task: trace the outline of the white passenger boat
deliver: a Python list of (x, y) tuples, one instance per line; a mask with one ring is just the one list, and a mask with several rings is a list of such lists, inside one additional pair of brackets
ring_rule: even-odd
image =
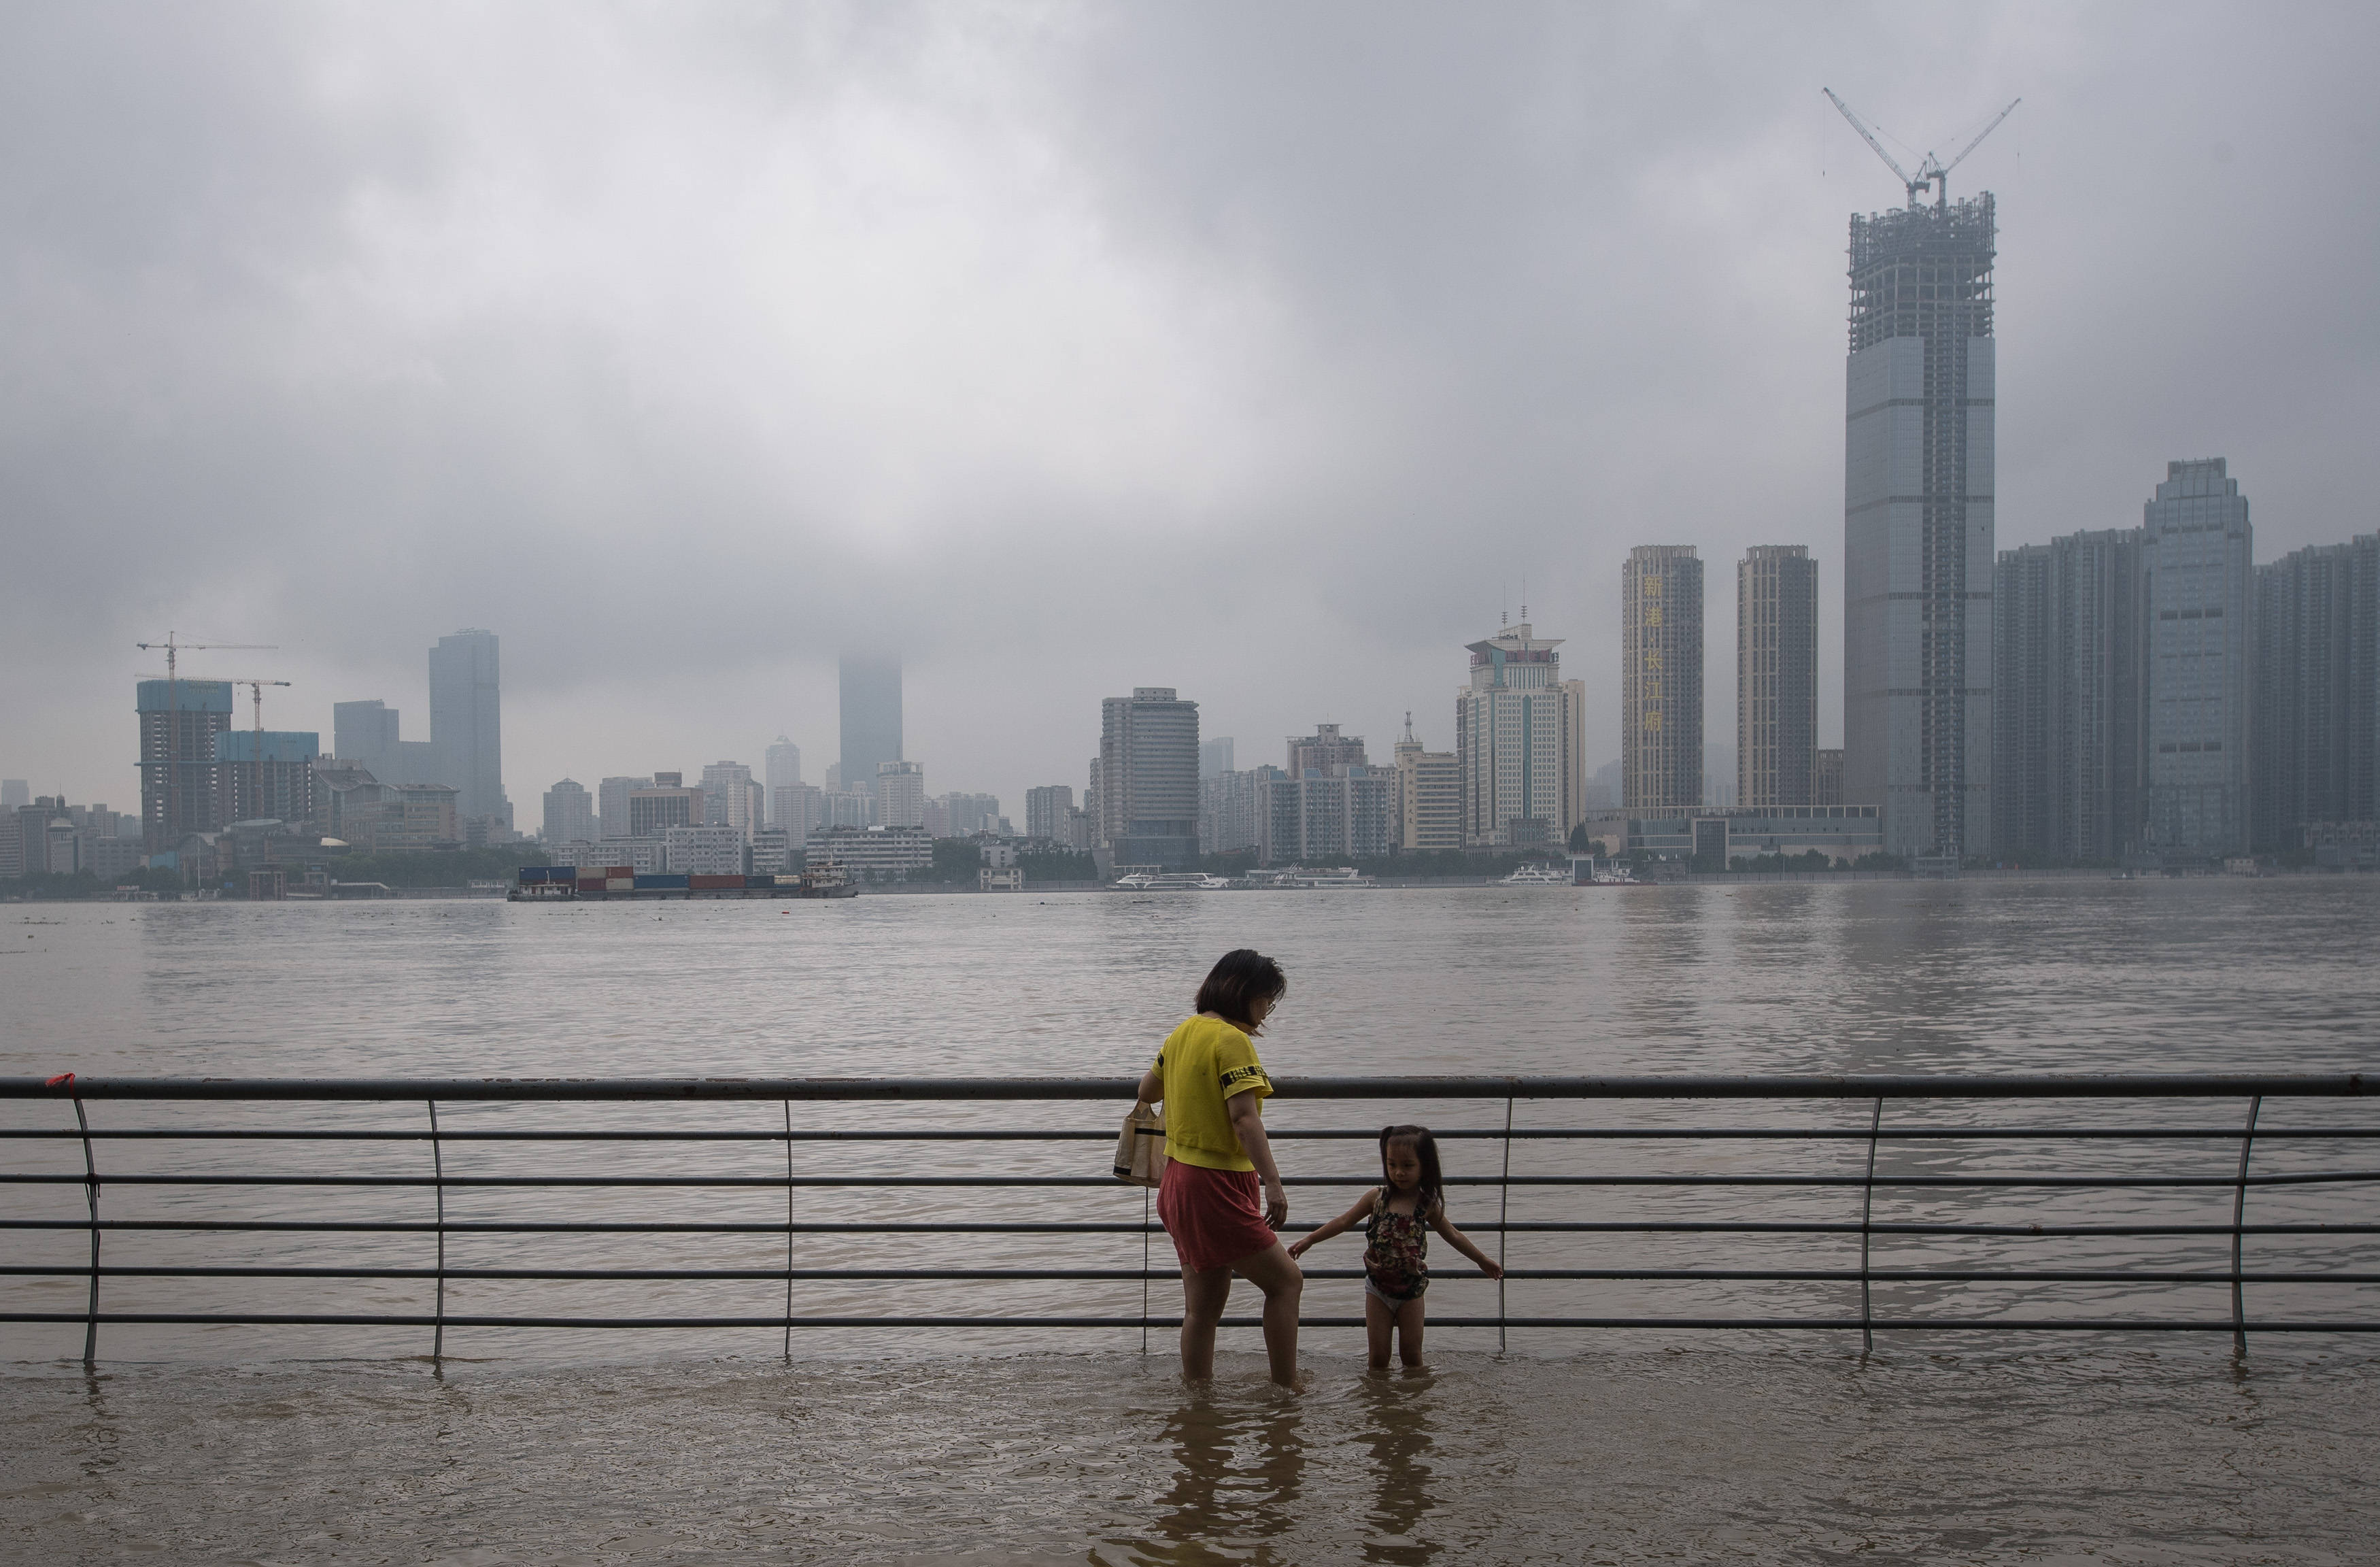
[(1577, 884), (1572, 874), (1566, 869), (1558, 869), (1549, 862), (1539, 861), (1524, 864), (1500, 880), (1499, 885), (1564, 887)]
[(1202, 891), (1229, 889), (1232, 884), (1229, 880), (1196, 872), (1128, 872), (1112, 884), (1119, 891)]

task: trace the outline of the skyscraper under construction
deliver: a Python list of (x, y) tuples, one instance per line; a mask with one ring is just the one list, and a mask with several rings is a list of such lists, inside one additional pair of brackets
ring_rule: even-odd
[(1913, 181), (1910, 207), (1852, 219), (1845, 500), (1845, 799), (1880, 802), (1887, 851), (1925, 856), (1975, 856), (1989, 852), (1994, 568), (1994, 342), (1992, 275), (1996, 236), (1993, 196), (1924, 203)]

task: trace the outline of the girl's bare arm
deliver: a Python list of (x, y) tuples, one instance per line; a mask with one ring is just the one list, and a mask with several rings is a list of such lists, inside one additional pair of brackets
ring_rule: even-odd
[(1367, 1193), (1345, 1212), (1318, 1228), (1291, 1245), (1288, 1249), (1291, 1257), (1297, 1257), (1318, 1243), (1352, 1229), (1370, 1211), (1378, 1192), (1376, 1188)]
[(1161, 1076), (1156, 1070), (1152, 1069), (1144, 1073), (1136, 1090), (1137, 1102), (1147, 1104), (1156, 1104), (1161, 1100), (1163, 1087)]
[(1441, 1201), (1434, 1209), (1431, 1221), (1433, 1227), (1441, 1237), (1473, 1261), (1490, 1279), (1500, 1277), (1503, 1270), (1500, 1265), (1487, 1255), (1466, 1236), (1451, 1223)]

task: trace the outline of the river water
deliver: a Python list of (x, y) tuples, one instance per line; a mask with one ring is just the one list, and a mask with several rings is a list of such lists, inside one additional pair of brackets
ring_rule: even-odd
[[(1277, 1399), (1239, 1330), (1211, 1392), (1184, 1393), (1133, 1329), (1005, 1335), (806, 1331), (784, 1364), (775, 1335), (451, 1330), (440, 1376), (413, 1331), (110, 1327), (96, 1379), (71, 1364), (80, 1329), (7, 1327), (6, 1548), (31, 1561), (106, 1560), (147, 1546), (176, 1559), (392, 1561), (812, 1559), (1151, 1561), (1803, 1560), (2355, 1561), (2378, 1518), (2360, 1482), (2380, 1456), (2380, 1377), (2358, 1339), (2265, 1337), (2237, 1365), (2225, 1337), (1885, 1335), (1864, 1359), (1854, 1334), (1700, 1337), (1560, 1331), (1434, 1331), (1431, 1373), (1366, 1378), (1358, 1330), (1310, 1330), (1311, 1392)], [(842, 904), (18, 905), (0, 920), (0, 1074), (287, 1075), (1127, 1075), (1143, 1065), (1217, 952), (1253, 944), (1281, 958), (1293, 989), (1261, 1048), (1274, 1074), (2355, 1070), (2380, 1063), (2380, 881), (2300, 878), (1231, 894), (865, 897)], [(1885, 1285), (1879, 1315), (2222, 1318), (2219, 1285)], [(1857, 1298), (1840, 1285), (1517, 1282), (1512, 1314), (1842, 1316)], [(1521, 1143), (1514, 1173), (1855, 1172), (1865, 1144)], [(1884, 1146), (1878, 1172), (2231, 1171), (2239, 1145), (1991, 1144)], [(796, 1312), (1137, 1313), (1138, 1283), (801, 1286)], [(1511, 1217), (1845, 1218), (1846, 1191), (1547, 1187), (1516, 1193)], [(2228, 1191), (1943, 1194), (1880, 1194), (1877, 1217), (2228, 1221)], [(1842, 1265), (1840, 1244), (1512, 1233), (1515, 1266)], [(575, 1285), (458, 1283), (449, 1311), (777, 1311), (782, 1284)], [(802, 1218), (1139, 1218), (1136, 1193), (800, 1192)], [(1878, 1265), (2220, 1268), (2223, 1245), (2193, 1240), (1878, 1244)], [(1140, 1239), (844, 1240), (805, 1249), (804, 1265), (1138, 1265)], [(784, 1170), (782, 1144), (449, 1149), (449, 1170)], [(102, 1146), (107, 1170), (412, 1170), (420, 1145)], [(107, 1282), (110, 1307), (206, 1309), (261, 1298), (358, 1311), (419, 1311), (425, 1285)], [(784, 1192), (529, 1197), (492, 1190), (450, 1196), (450, 1218), (667, 1212), (784, 1220)], [(1865, 1125), (1865, 1106), (1519, 1105), (1518, 1126)], [(420, 1191), (238, 1195), (113, 1186), (110, 1216), (191, 1214), (231, 1200), (279, 1216), (412, 1214)], [(118, 1235), (109, 1260), (424, 1260), (416, 1237), (328, 1245)], [(836, 1124), (1111, 1127), (1121, 1107), (844, 1107)], [(1365, 1126), (1390, 1113), (1492, 1131), (1501, 1102), (1401, 1107), (1281, 1100), (1268, 1119), (1286, 1132)], [(1294, 1189), (1298, 1222), (1336, 1212), (1366, 1174), (1365, 1145), (1282, 1137), (1289, 1172), (1352, 1184)], [(641, 1266), (783, 1266), (783, 1236), (633, 1242)], [(553, 1124), (769, 1128), (770, 1106), (566, 1109)], [(2061, 1124), (2142, 1115), (2126, 1107), (1891, 1107), (1892, 1124)], [(797, 1145), (803, 1173), (967, 1169), (915, 1145)], [(454, 1266), (622, 1260), (619, 1241), (455, 1241)], [(2252, 1289), (2252, 1316), (2374, 1317), (2368, 1286)], [(2369, 1218), (2366, 1187), (2258, 1188), (2251, 1218)], [(2372, 1248), (2336, 1238), (2251, 1244), (2251, 1267), (2373, 1268)], [(1308, 1311), (1356, 1312), (1354, 1242), (1316, 1252)], [(2259, 1170), (2369, 1165), (2352, 1144), (2259, 1144)], [(1497, 1292), (1445, 1257), (1432, 1313), (1496, 1313)], [(81, 1280), (0, 1280), (12, 1309), (79, 1310)], [(1015, 1169), (1062, 1174), (1104, 1164), (1100, 1145), (1017, 1146)], [(0, 1198), (22, 1215), (79, 1217), (79, 1188), (7, 1186)], [(2268, 1106), (2262, 1125), (2371, 1125), (2350, 1103)], [(10, 1263), (79, 1261), (79, 1236), (0, 1235)], [(270, 1111), (344, 1125), (409, 1125), (420, 1106)], [(442, 1126), (519, 1129), (553, 1111), (442, 1106)], [(74, 1145), (16, 1141), (10, 1169), (80, 1171)], [(2148, 1114), (2185, 1125), (2236, 1125), (2244, 1106), (2217, 1100)], [(1450, 1142), (1452, 1172), (1493, 1176), (1499, 1142)], [(55, 1126), (59, 1105), (0, 1101), (0, 1125)], [(1494, 1220), (1493, 1186), (1454, 1190), (1457, 1223)], [(179, 1111), (102, 1102), (103, 1124), (164, 1124)], [(261, 1108), (223, 1106), (216, 1124), (264, 1124)]]

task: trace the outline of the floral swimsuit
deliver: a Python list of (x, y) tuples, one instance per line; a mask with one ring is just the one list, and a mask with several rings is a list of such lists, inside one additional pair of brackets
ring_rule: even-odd
[(1426, 1257), (1429, 1214), (1419, 1210), (1410, 1214), (1397, 1214), (1389, 1208), (1389, 1193), (1384, 1186), (1376, 1195), (1372, 1215), (1366, 1226), (1368, 1238), (1364, 1258), (1366, 1274), (1366, 1293), (1393, 1307), (1421, 1297), (1428, 1283)]

